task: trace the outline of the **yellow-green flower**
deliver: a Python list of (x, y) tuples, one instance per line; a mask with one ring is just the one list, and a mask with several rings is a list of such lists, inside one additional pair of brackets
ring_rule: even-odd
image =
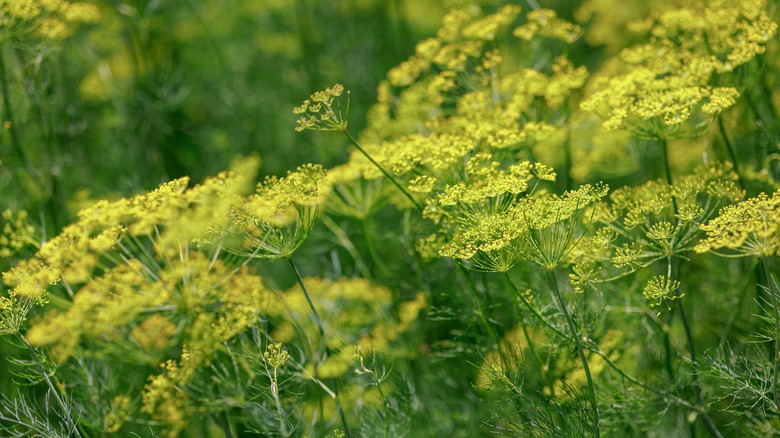
[(701, 228), (706, 232), (706, 237), (695, 248), (697, 252), (712, 252), (720, 255), (731, 256), (747, 256), (766, 257), (780, 254), (780, 190), (769, 196), (764, 193), (734, 205), (727, 206), (722, 209), (717, 217), (711, 220)]

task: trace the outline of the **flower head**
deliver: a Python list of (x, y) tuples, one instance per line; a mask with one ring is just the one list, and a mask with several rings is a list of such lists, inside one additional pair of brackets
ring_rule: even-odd
[(345, 113), (341, 114), (340, 101), (336, 99), (341, 96), (344, 91), (343, 85), (339, 84), (335, 85), (322, 91), (315, 92), (299, 106), (293, 109), (293, 114), (300, 114), (304, 115), (297, 121), (296, 131), (301, 132), (307, 130), (345, 131), (347, 127), (347, 120), (349, 109), (349, 92), (347, 92), (348, 99)]

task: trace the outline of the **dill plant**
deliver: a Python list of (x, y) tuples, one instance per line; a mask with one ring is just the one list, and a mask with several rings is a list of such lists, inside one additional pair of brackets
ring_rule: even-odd
[[(3, 293), (0, 297), (0, 325), (15, 383), (0, 381), (0, 430), (9, 435), (93, 436), (105, 434), (183, 436), (472, 436), (487, 433), (511, 436), (712, 435), (767, 436), (777, 434), (780, 323), (776, 271), (779, 243), (777, 152), (776, 94), (766, 87), (777, 82), (776, 6), (761, 1), (677, 3), (586, 0), (570, 11), (479, 1), (453, 2), (436, 34), (420, 42), (409, 58), (388, 71), (361, 132), (349, 130), (350, 93), (340, 84), (314, 93), (297, 108), (297, 131), (333, 131), (350, 149), (347, 161), (333, 167), (310, 163), (256, 184), (257, 157), (238, 158), (229, 170), (195, 184), (184, 176), (137, 195), (97, 201), (77, 212), (73, 222), (51, 236), (21, 209), (2, 214)], [(0, 10), (31, 29), (66, 9), (20, 19), (19, 11), (0, 1)], [(166, 70), (150, 57), (150, 70), (136, 69), (137, 80)], [(144, 25), (126, 8), (127, 30)], [(713, 144), (723, 145), (717, 162), (708, 155)]]

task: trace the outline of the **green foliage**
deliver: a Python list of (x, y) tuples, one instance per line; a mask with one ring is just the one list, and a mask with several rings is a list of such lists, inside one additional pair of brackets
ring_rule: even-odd
[(780, 287), (776, 272), (780, 250), (780, 157), (778, 7), (773, 2), (587, 0), (540, 6), (533, 2), (461, 0), (444, 2), (378, 1), (130, 1), (0, 0), (0, 188), (0, 269), (3, 273), (0, 299), (0, 433), (4, 436), (321, 436), (334, 437), (461, 436), (780, 436)]

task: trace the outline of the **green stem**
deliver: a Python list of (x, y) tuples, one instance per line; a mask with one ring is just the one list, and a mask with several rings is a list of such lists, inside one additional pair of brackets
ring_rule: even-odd
[(508, 272), (505, 272), (505, 276), (512, 287), (516, 295), (527, 309), (541, 322), (549, 329), (559, 336), (565, 339), (570, 340), (570, 336), (565, 334), (553, 325), (533, 306), (526, 300), (512, 280)]
[(584, 351), (580, 336), (577, 330), (572, 317), (564, 301), (558, 285), (554, 270), (550, 268), (547, 272), (548, 282), (557, 299), (559, 305), (565, 316), (577, 349), (578, 354), (581, 360), (588, 384), (590, 401), (592, 408), (592, 418), (594, 426), (594, 435), (596, 438), (600, 437), (600, 415), (596, 399), (595, 387), (587, 360)]
[[(764, 98), (766, 102), (767, 108), (770, 114), (770, 118), (773, 123), (777, 123), (778, 119), (778, 112), (775, 107), (774, 102), (772, 98), (774, 90), (770, 89), (766, 82), (766, 74), (767, 68), (764, 66), (761, 71), (758, 81), (761, 91), (759, 94)], [(763, 61), (766, 63), (766, 60)]]
[(542, 380), (545, 386), (549, 387), (551, 392), (553, 392), (554, 386), (549, 384), (549, 380), (547, 374), (547, 364), (542, 363), (541, 357), (538, 353), (536, 349), (533, 341), (528, 332), (526, 324), (523, 323), (522, 326), (523, 333), (529, 348), (536, 361), (539, 368), (539, 373)]
[(10, 137), (12, 149), (17, 158), (25, 168), (32, 184), (34, 185), (36, 190), (42, 195), (44, 189), (42, 185), (35, 177), (36, 173), (33, 169), (19, 138), (13, 108), (10, 97), (10, 88), (8, 82), (7, 71), (5, 63), (5, 58), (2, 49), (0, 45), (0, 92), (2, 92), (3, 98), (4, 113), (5, 118), (8, 123), (8, 129)]
[(744, 190), (746, 187), (744, 181), (744, 179), (741, 174), (735, 152), (732, 144), (729, 138), (726, 133), (722, 118), (718, 115), (717, 120), (718, 128), (725, 145), (730, 158), (734, 166), (734, 170), (737, 176), (738, 183), (740, 187)]
[[(667, 183), (671, 190), (673, 183), (669, 161), (669, 154), (668, 147), (666, 139), (661, 138), (659, 141), (662, 151), (662, 156), (666, 180)], [(676, 227), (677, 221), (678, 207), (676, 202), (676, 198), (672, 197), (673, 206), (674, 212), (674, 218), (673, 223)]]
[(71, 410), (66, 405), (60, 396), (59, 390), (55, 386), (50, 378), (48, 373), (41, 362), (33, 346), (29, 342), (24, 335), (17, 333), (17, 335), (27, 348), (38, 367), (48, 386), (64, 413), (66, 422), (71, 429), (71, 433), (81, 438), (82, 435), (77, 425), (71, 417)]
[[(290, 256), (288, 260), (295, 274), (296, 279), (304, 294), (310, 307), (312, 314), (321, 336), (321, 342), (325, 347), (327, 353), (328, 348), (324, 338), (325, 336), (324, 325), (316, 309), (306, 286), (296, 264)], [(339, 398), (338, 380), (333, 378), (334, 392), (334, 398), (341, 421), (347, 438), (351, 438), (351, 434), (342, 405), (341, 404)]]
[(306, 287), (302, 277), (295, 263), (291, 257), (289, 257), (288, 260), (295, 274), (297, 282), (301, 288), (310, 307), (312, 314), (324, 343), (324, 325), (315, 307), (307, 288)]
[(338, 242), (351, 256), (358, 266), (361, 275), (368, 280), (373, 281), (373, 276), (368, 264), (357, 250), (347, 234), (343, 230), (337, 223), (327, 215), (320, 215), (319, 219), (333, 234), (338, 241)]
[(374, 371), (373, 370), (369, 371), (376, 386), (384, 407), (384, 412), (385, 438), (389, 438), (389, 420), (388, 401), (386, 396), (384, 392), (381, 387), (381, 382)]
[(564, 186), (565, 190), (570, 190), (572, 185), (571, 180), (572, 157), (571, 146), (571, 130), (566, 128), (566, 135), (565, 140), (563, 144), (564, 158), (564, 173), (563, 171)]
[(669, 312), (668, 316), (666, 319), (665, 325), (662, 325), (661, 328), (663, 334), (665, 353), (665, 366), (669, 377), (671, 381), (675, 381), (675, 374), (672, 362), (672, 358), (673, 356), (672, 352), (671, 337), (669, 333), (669, 330), (673, 316), (672, 312)]
[(714, 423), (709, 416), (705, 409), (705, 404), (702, 396), (700, 378), (698, 370), (696, 368), (696, 362), (695, 349), (693, 341), (691, 329), (687, 319), (685, 309), (681, 301), (679, 304), (680, 312), (689, 348), (689, 353), (691, 356), (691, 361), (694, 367), (693, 372), (693, 383), (698, 405), (702, 407), (700, 412), (702, 420), (712, 436), (719, 438), (723, 437)]
[[(674, 396), (664, 391), (652, 387), (640, 381), (623, 370), (598, 347), (586, 344), (582, 344), (584, 348), (601, 357), (607, 364), (611, 368), (624, 378), (634, 384), (643, 389), (653, 393), (663, 398), (676, 404), (703, 414), (707, 412), (700, 406), (694, 405), (687, 401)], [(561, 332), (556, 328), (542, 315), (522, 297), (518, 289), (511, 279), (507, 272), (506, 276), (516, 295), (520, 298), (523, 303), (537, 318), (541, 322), (547, 327), (560, 336), (567, 340), (573, 341), (569, 336)]]
[(347, 438), (352, 438), (351, 430), (349, 428), (345, 413), (338, 396), (339, 392), (338, 380), (334, 379), (333, 381), (335, 397), (334, 399), (336, 404), (338, 413), (343, 426), (345, 430), (344, 431)]
[[(684, 305), (681, 300), (678, 305), (688, 346), (689, 353), (691, 362), (693, 366), (692, 374), (693, 380), (693, 387), (696, 398), (697, 404), (702, 407), (701, 416), (702, 420), (712, 436), (722, 438), (722, 436), (717, 427), (711, 419), (705, 409), (705, 403), (702, 395), (700, 375), (697, 367), (697, 363), (695, 347), (691, 326), (688, 320)], [(677, 260), (669, 256), (670, 276), (670, 280), (676, 277), (679, 269), (677, 265)]]
[[(694, 367), (693, 372), (693, 384), (698, 406), (702, 407), (700, 412), (702, 420), (712, 435), (719, 438), (723, 438), (721, 434), (706, 412), (701, 389), (699, 374), (696, 365), (695, 346), (693, 342), (692, 331), (686, 315), (685, 309), (681, 302), (679, 305), (680, 312), (687, 340), (689, 352)], [(666, 139), (659, 139), (661, 146), (667, 184), (671, 187), (673, 183), (669, 162), (669, 156), (668, 147)], [(677, 260), (669, 256), (668, 260), (670, 272), (669, 279), (676, 277), (676, 264)], [(667, 333), (667, 367), (672, 371), (671, 362), (671, 346)], [(673, 224), (677, 226), (678, 205), (677, 207), (676, 198), (672, 195), (672, 200), (674, 213)]]
[(286, 422), (284, 421), (284, 417), (281, 402), (279, 397), (278, 390), (277, 368), (275, 366), (273, 369), (272, 384), (272, 389), (271, 393), (276, 407), (277, 413), (281, 434), (285, 437), (289, 436), (286, 426)]
[(423, 211), (423, 208), (399, 182), (390, 174), (366, 152), (357, 142), (349, 132), (345, 129), (343, 132), (354, 146), (375, 166), (382, 172), (384, 176), (388, 178), (415, 206), (419, 211)]

